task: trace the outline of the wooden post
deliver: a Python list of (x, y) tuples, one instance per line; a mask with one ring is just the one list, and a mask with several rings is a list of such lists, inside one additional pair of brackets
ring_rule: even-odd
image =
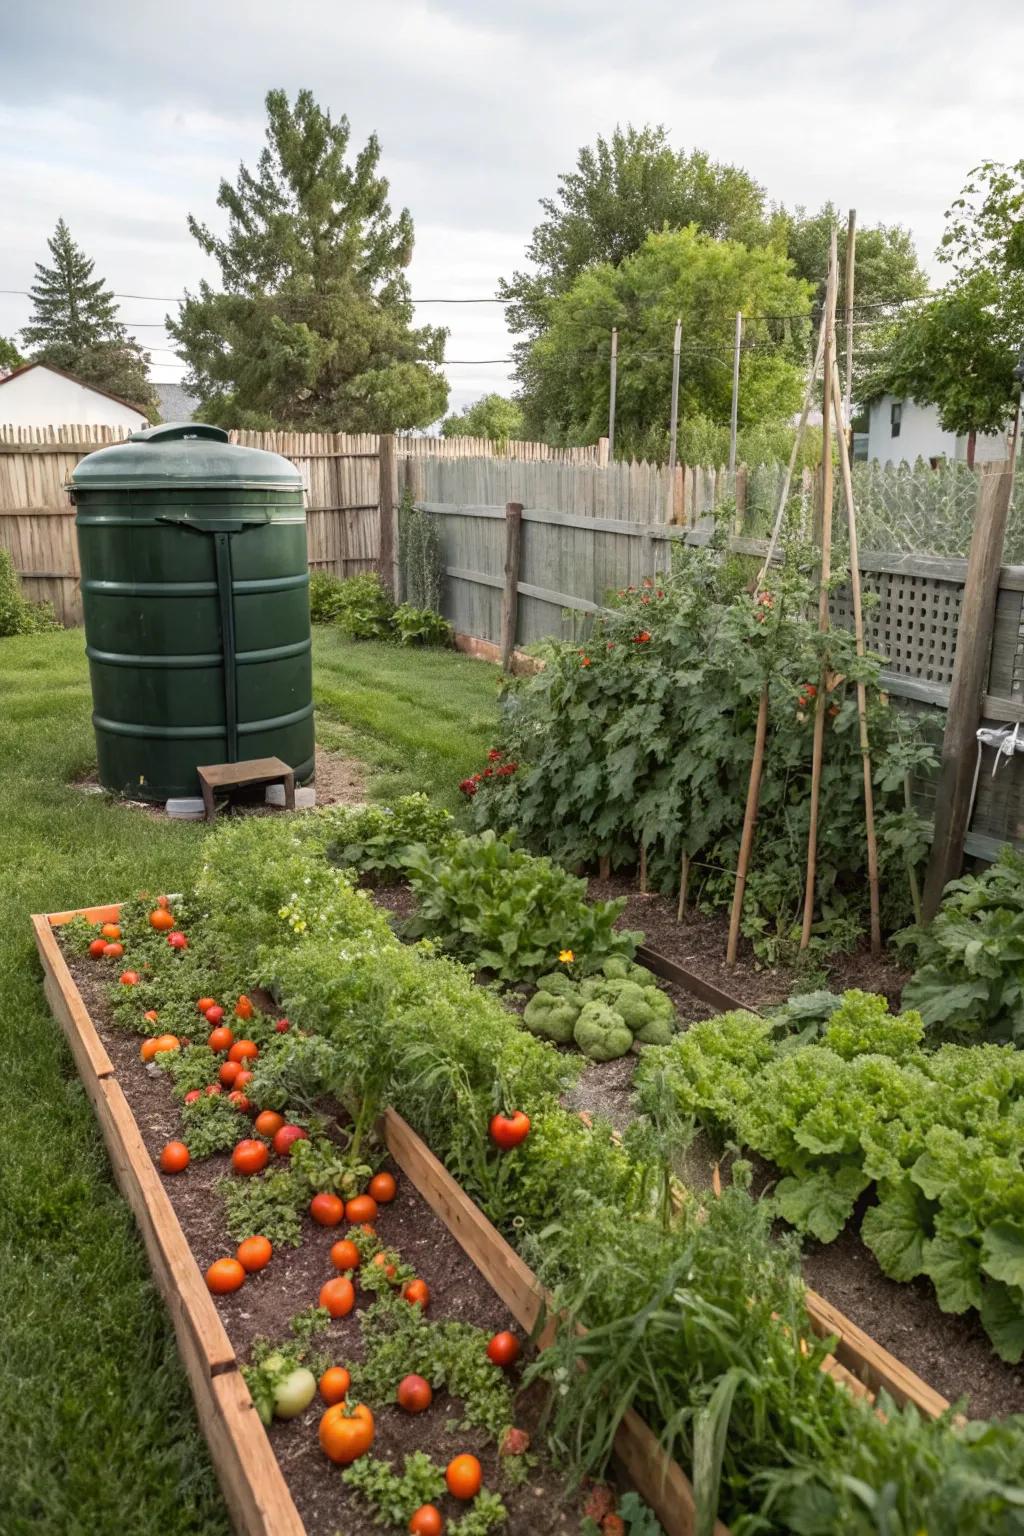
[(681, 922), (685, 916), (686, 912), (690, 865), (690, 856), (684, 848), (681, 856), (680, 871), (680, 879), (677, 908), (677, 922)]
[(987, 678), (1005, 533), (1014, 478), (1012, 466), (998, 465), (982, 471), (958, 626), (958, 635), (936, 795), (936, 813), (931, 853), (926, 873), (922, 907), (925, 922), (937, 912), (945, 885), (960, 874), (977, 750), (976, 735)]
[[(865, 650), (858, 538), (849, 449), (845, 431), (838, 364), (833, 360), (832, 374), (829, 381), (829, 392), (835, 417), (842, 480), (848, 521), (850, 578), (857, 656), (864, 657)], [(881, 940), (878, 856), (873, 794), (873, 781), (867, 713), (866, 689), (863, 680), (856, 683), (859, 727), (859, 742), (862, 760), (870, 915), (871, 952), (876, 955), (881, 954)]]
[(679, 380), (681, 341), (681, 319), (677, 319), (675, 327), (673, 347), (672, 376), (670, 421), (669, 470), (674, 469), (676, 461)]
[(609, 415), (608, 438), (608, 459), (614, 461), (615, 422), (617, 377), (617, 329), (613, 328), (611, 338), (610, 371)]
[(767, 729), (769, 692), (767, 681), (761, 690), (755, 735), (754, 750), (748, 784), (748, 790), (728, 937), (726, 957), (727, 964), (734, 965), (736, 961), (740, 925), (746, 881), (757, 816)]
[(853, 313), (855, 266), (856, 225), (856, 209), (849, 211), (845, 271), (846, 282), (845, 301), (846, 347), (845, 390), (843, 400), (843, 419), (841, 430), (847, 437), (848, 445), (852, 451), (853, 440), (852, 411), (853, 324)]
[[(830, 250), (830, 275), (827, 294), (823, 373), (822, 498), (822, 525), (819, 588), (819, 632), (826, 633), (829, 627), (828, 589), (831, 573), (832, 499), (833, 495), (831, 423), (833, 414), (829, 408), (835, 341), (835, 317), (837, 293), (837, 238), (833, 226)], [(812, 766), (805, 894), (800, 949), (806, 949), (810, 943), (816, 882), (817, 838), (826, 713), (826, 668), (823, 664), (818, 681), (812, 750)]]
[(597, 444), (597, 466), (603, 468), (607, 468), (609, 461), (609, 441), (608, 437), (599, 437)]
[(742, 464), (735, 469), (734, 478), (734, 496), (735, 502), (734, 531), (737, 536), (742, 536), (744, 527), (746, 510), (748, 487), (748, 471), (747, 466)]
[(394, 434), (381, 434), (379, 441), (379, 542), (378, 569), (382, 580), (396, 598), (399, 594), (398, 567), (397, 501), (398, 495), (397, 446)]
[(742, 312), (737, 311), (735, 321), (730, 431), (729, 468), (730, 475), (735, 471), (736, 463), (740, 359), (740, 353), (743, 324)]
[(506, 550), (504, 570), (504, 587), (501, 614), (501, 664), (505, 671), (511, 670), (517, 630), (519, 573), (521, 561), (522, 504), (510, 502), (506, 506)]

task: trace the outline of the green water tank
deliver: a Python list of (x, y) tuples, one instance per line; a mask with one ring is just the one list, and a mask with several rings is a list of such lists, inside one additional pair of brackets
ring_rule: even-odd
[(89, 659), (100, 782), (114, 792), (154, 801), (199, 794), (197, 766), (271, 756), (282, 758), (304, 783), (315, 769), (306, 529), (301, 477), (289, 460), (272, 453), (230, 444), (227, 432), (210, 425), (157, 426), (85, 457), (74, 470), (69, 487), (76, 511), (87, 654)]

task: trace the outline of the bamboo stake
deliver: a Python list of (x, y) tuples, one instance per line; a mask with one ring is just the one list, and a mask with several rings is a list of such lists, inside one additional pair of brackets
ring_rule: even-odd
[[(830, 395), (835, 417), (842, 479), (848, 526), (850, 575), (857, 657), (863, 657), (865, 653), (858, 538), (849, 451), (843, 424), (843, 407), (838, 363), (833, 359)], [(874, 810), (872, 769), (867, 714), (866, 688), (862, 680), (856, 684), (859, 727), (859, 739), (862, 758), (869, 889), (871, 952), (877, 956), (881, 951), (881, 937), (877, 841)]]
[(643, 840), (640, 845), (639, 864), (639, 894), (647, 894), (647, 853), (646, 844)]
[(757, 816), (766, 738), (769, 696), (766, 683), (760, 694), (753, 756), (748, 784), (748, 791), (727, 944), (726, 963), (733, 966), (736, 962), (739, 933), (746, 879)]
[(843, 419), (839, 429), (852, 449), (853, 436), (852, 423), (853, 314), (855, 279), (856, 210), (850, 209), (848, 219), (846, 255), (845, 322), (846, 335), (845, 340), (846, 353), (845, 364), (845, 390), (843, 396)]
[(686, 909), (690, 863), (690, 855), (684, 850), (681, 857), (680, 880), (677, 909), (677, 922), (681, 922), (686, 914)]
[[(837, 247), (836, 232), (833, 226), (830, 248), (829, 282), (827, 286), (823, 374), (825, 384), (823, 399), (822, 474), (822, 525), (818, 624), (820, 633), (825, 634), (829, 629), (828, 590), (831, 573), (832, 499), (832, 413), (828, 406), (834, 362)], [(818, 826), (826, 709), (826, 669), (824, 663), (819, 678), (813, 736), (810, 808), (804, 905), (800, 947), (803, 951), (810, 944), (816, 879)]]
[(818, 335), (814, 361), (806, 384), (804, 400), (779, 498), (779, 503), (762, 568), (758, 580), (759, 586), (763, 583), (775, 551), (783, 523), (796, 461), (806, 428), (819, 369), (823, 360), (826, 311), (823, 312)]

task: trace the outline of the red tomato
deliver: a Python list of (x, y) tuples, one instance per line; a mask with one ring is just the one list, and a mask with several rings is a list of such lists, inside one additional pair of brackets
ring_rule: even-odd
[(516, 1111), (510, 1116), (498, 1113), (491, 1118), (489, 1132), (492, 1142), (504, 1151), (515, 1147), (525, 1140), (531, 1129), (529, 1118), (522, 1111)]
[(235, 1062), (225, 1061), (219, 1069), (218, 1076), (219, 1080), (222, 1085), (229, 1088), (233, 1087), (236, 1079), (241, 1069), (239, 1065)]
[(141, 979), (139, 973), (133, 970), (127, 970), (122, 972), (119, 978), (120, 984), (126, 986), (133, 986), (138, 984)]
[(167, 943), (172, 949), (179, 950), (185, 950), (188, 946), (188, 941), (186, 935), (180, 932), (176, 931), (167, 934)]
[(265, 1110), (256, 1116), (254, 1123), (254, 1128), (261, 1135), (272, 1138), (285, 1123), (283, 1115), (271, 1110)]
[(335, 1242), (330, 1251), (331, 1261), (335, 1268), (341, 1271), (348, 1271), (357, 1269), (360, 1264), (360, 1254), (356, 1244), (349, 1240), (343, 1239)]
[(368, 1188), (368, 1193), (378, 1204), (386, 1204), (394, 1200), (397, 1192), (397, 1186), (396, 1181), (390, 1172), (384, 1171), (375, 1175), (370, 1181)]
[(415, 1278), (404, 1285), (401, 1293), (404, 1299), (414, 1305), (420, 1305), (424, 1312), (429, 1305), (430, 1293), (427, 1285), (421, 1278)]
[(187, 1146), (179, 1141), (171, 1141), (165, 1145), (160, 1154), (160, 1166), (163, 1173), (174, 1174), (181, 1172), (188, 1166), (190, 1156)]
[(308, 1139), (308, 1134), (303, 1128), (290, 1124), (284, 1124), (273, 1136), (273, 1151), (279, 1156), (289, 1156), (293, 1144), (298, 1140)]
[(366, 1223), (371, 1223), (376, 1219), (378, 1212), (376, 1201), (370, 1195), (361, 1195), (349, 1200), (345, 1207), (345, 1216), (349, 1223), (355, 1225)]
[(113, 959), (119, 959), (123, 957), (124, 953), (124, 946), (118, 942), (107, 942), (104, 946), (102, 953), (104, 958)]
[(253, 1017), (255, 1010), (251, 1001), (247, 996), (243, 994), (238, 999), (235, 1010), (236, 1016), (243, 1020), (247, 1020)]
[(251, 1102), (247, 1096), (240, 1090), (236, 1088), (229, 1093), (228, 1099), (240, 1113), (248, 1113), (252, 1107)]
[(204, 1015), (207, 1021), (214, 1027), (219, 1026), (224, 1017), (224, 1009), (219, 1005), (215, 1004), (204, 1011)]
[(107, 941), (102, 938), (95, 938), (89, 945), (89, 954), (94, 958), (99, 958), (104, 956), (107, 945)]
[(216, 1005), (216, 999), (204, 996), (198, 1000), (196, 1006), (199, 1013), (204, 1015), (208, 1009)]
[(489, 1342), (487, 1348), (487, 1356), (495, 1364), (503, 1368), (510, 1366), (519, 1358), (521, 1351), (521, 1346), (515, 1334), (507, 1330), (496, 1333)]
[(286, 1033), (290, 1028), (290, 1021), (286, 1018), (282, 1018), (277, 1020), (274, 1027), (277, 1033)]
[(480, 1489), (482, 1481), (482, 1469), (479, 1461), (474, 1455), (464, 1454), (452, 1459), (447, 1466), (445, 1476), (448, 1490), (455, 1498), (466, 1501), (474, 1498)]
[(205, 1092), (207, 1096), (219, 1096), (222, 1092), (222, 1086), (218, 1083), (207, 1085)]
[(343, 1276), (338, 1276), (324, 1283), (320, 1291), (318, 1304), (327, 1310), (332, 1318), (346, 1317), (352, 1310), (355, 1303), (355, 1291), (351, 1281)]
[(208, 1048), (216, 1054), (220, 1053), (228, 1049), (233, 1044), (233, 1034), (230, 1028), (223, 1026), (219, 1026), (211, 1031), (207, 1041)]
[(273, 1249), (269, 1239), (260, 1235), (245, 1239), (236, 1250), (236, 1258), (247, 1273), (255, 1273), (264, 1269), (272, 1257)]
[(313, 1197), (310, 1206), (310, 1213), (316, 1223), (320, 1225), (329, 1227), (338, 1225), (344, 1217), (344, 1202), (334, 1193), (319, 1193)]
[(269, 1162), (269, 1154), (265, 1143), (254, 1138), (246, 1138), (239, 1142), (232, 1151), (232, 1167), (240, 1174), (251, 1175), (261, 1171)]
[(229, 1051), (229, 1060), (241, 1063), (247, 1059), (256, 1059), (259, 1053), (258, 1048), (253, 1041), (244, 1039), (233, 1042)]
[(254, 1074), (243, 1067), (238, 1073), (234, 1080), (234, 1087), (240, 1089), (244, 1089), (253, 1079)]
[(206, 1282), (210, 1291), (216, 1294), (226, 1294), (237, 1290), (245, 1283), (246, 1271), (240, 1262), (234, 1258), (221, 1258), (209, 1267), (206, 1273)]
[(403, 1377), (398, 1386), (396, 1396), (397, 1403), (403, 1410), (411, 1414), (417, 1414), (423, 1412), (431, 1405), (433, 1393), (429, 1382), (420, 1375), (412, 1374)]
[(441, 1536), (444, 1528), (442, 1516), (435, 1505), (427, 1504), (419, 1507), (413, 1514), (409, 1521), (408, 1530), (411, 1536)]
[(329, 1406), (343, 1401), (347, 1397), (351, 1384), (351, 1379), (349, 1371), (343, 1367), (330, 1367), (321, 1377), (318, 1384), (321, 1397)]
[(195, 1089), (185, 1094), (184, 1101), (186, 1105), (197, 1102), (202, 1096), (201, 1090)]
[(385, 1276), (389, 1281), (394, 1279), (397, 1272), (396, 1266), (389, 1257), (387, 1252), (382, 1251), (375, 1254), (371, 1262), (372, 1267), (380, 1268), (384, 1270)]

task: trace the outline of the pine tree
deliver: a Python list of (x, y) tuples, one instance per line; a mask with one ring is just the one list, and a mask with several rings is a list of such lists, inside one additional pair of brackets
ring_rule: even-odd
[(30, 291), (33, 307), (31, 320), (21, 333), (24, 344), (32, 350), (32, 360), (63, 369), (82, 381), (124, 398), (152, 415), (158, 402), (147, 376), (149, 357), (118, 322), (116, 300), (103, 279), (93, 277), (95, 264), (74, 241), (62, 217), (47, 244), (54, 264), (50, 267), (36, 263), (36, 279)]
[(242, 165), (235, 185), (221, 181), (217, 202), (229, 217), (223, 239), (191, 216), (188, 227), (200, 246), (220, 267), (222, 292), (204, 282), (167, 323), (190, 370), (183, 385), (200, 399), (202, 418), (234, 427), (380, 431), (428, 425), (444, 413), (449, 388), (440, 371), (447, 331), (434, 327), (414, 328), (406, 269), (413, 253), (413, 223), (407, 210), (392, 216), (386, 179), (378, 174), (380, 147), (374, 135), (349, 163), (350, 127), (344, 115), (335, 121), (303, 90), (292, 105), (282, 90), (267, 94), (267, 142), (253, 172)]

